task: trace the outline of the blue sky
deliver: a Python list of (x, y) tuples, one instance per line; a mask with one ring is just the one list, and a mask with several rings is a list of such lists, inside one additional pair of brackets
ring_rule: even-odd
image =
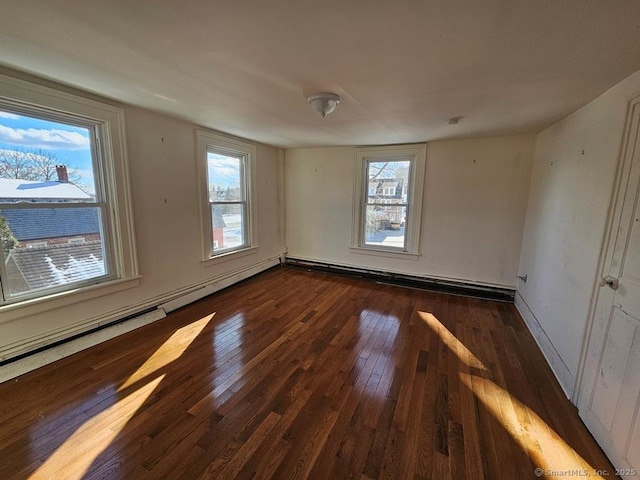
[(240, 175), (239, 166), (240, 168), (240, 163), (238, 157), (227, 156), (209, 151), (207, 152), (208, 168), (209, 185), (221, 186), (222, 188), (233, 187), (239, 187)]
[[(91, 156), (89, 129), (12, 113), (0, 110), (0, 150), (10, 150), (25, 151), (42, 150), (57, 155), (57, 163), (66, 165), (75, 171), (82, 179), (77, 183), (89, 193), (95, 194)], [(238, 186), (240, 175), (238, 157), (228, 156), (212, 152), (207, 153), (208, 164), (209, 182), (224, 188)]]
[(0, 150), (12, 150), (25, 151), (42, 150), (56, 155), (58, 163), (66, 165), (75, 170), (81, 178), (79, 184), (90, 193), (94, 193), (93, 171), (91, 157), (90, 138), (88, 129), (35, 118), (24, 115), (20, 115), (0, 110)]

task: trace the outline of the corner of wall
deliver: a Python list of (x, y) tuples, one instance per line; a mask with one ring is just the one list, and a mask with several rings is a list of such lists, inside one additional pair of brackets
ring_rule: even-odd
[(568, 399), (572, 399), (573, 389), (575, 378), (571, 373), (569, 369), (562, 359), (558, 352), (533, 313), (518, 291), (516, 292), (515, 301), (515, 306), (524, 320), (532, 335), (542, 352), (554, 375), (558, 381)]

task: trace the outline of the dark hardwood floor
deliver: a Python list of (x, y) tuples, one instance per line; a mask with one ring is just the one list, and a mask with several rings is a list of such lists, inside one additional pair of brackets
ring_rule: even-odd
[(606, 470), (613, 479), (613, 469), (565, 397), (513, 305), (457, 297), (278, 267), (173, 313), (165, 319), (0, 385), (0, 479), (33, 478), (210, 479), (325, 479), (534, 479), (538, 467), (546, 478), (573, 478), (584, 472), (597, 479), (596, 470)]

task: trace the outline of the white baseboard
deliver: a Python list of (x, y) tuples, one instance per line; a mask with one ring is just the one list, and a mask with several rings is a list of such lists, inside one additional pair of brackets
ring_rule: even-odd
[(534, 314), (520, 294), (517, 290), (514, 303), (529, 329), (551, 368), (551, 369), (568, 399), (572, 398), (573, 389), (575, 382), (574, 376), (570, 371)]
[(249, 278), (276, 265), (280, 264), (280, 257), (274, 257), (267, 260), (240, 270), (233, 271), (209, 281), (189, 287), (181, 290), (179, 295), (174, 298), (165, 301), (158, 306), (162, 308), (168, 313), (186, 305), (225, 288), (245, 279)]
[(120, 323), (116, 324), (57, 345), (42, 351), (19, 359), (0, 367), (0, 383), (4, 382), (61, 359), (143, 326), (166, 317), (164, 310), (158, 309)]

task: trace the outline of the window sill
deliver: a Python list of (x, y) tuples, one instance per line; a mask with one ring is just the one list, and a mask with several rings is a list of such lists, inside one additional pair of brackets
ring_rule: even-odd
[(407, 260), (418, 261), (420, 254), (401, 251), (396, 251), (385, 249), (380, 249), (369, 247), (350, 247), (351, 253), (368, 255)]
[(74, 303), (82, 302), (108, 295), (139, 286), (141, 276), (136, 276), (125, 279), (121, 279), (57, 293), (46, 296), (31, 299), (6, 305), (0, 307), (0, 313), (2, 317), (1, 323), (6, 323), (21, 318), (30, 316), (64, 307)]
[(205, 259), (201, 261), (203, 267), (208, 267), (212, 266), (232, 260), (250, 255), (257, 253), (259, 247), (256, 245), (242, 249), (232, 251), (225, 253), (221, 254)]

